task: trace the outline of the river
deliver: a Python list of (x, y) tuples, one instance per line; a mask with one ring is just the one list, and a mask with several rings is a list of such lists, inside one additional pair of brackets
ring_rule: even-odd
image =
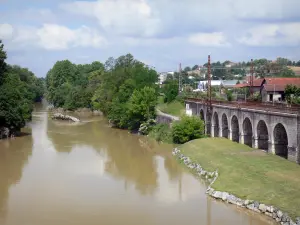
[(33, 113), (33, 119), (25, 130), (30, 134), (10, 140), (0, 140), (0, 225), (7, 225), (137, 225), (180, 225), (184, 224), (195, 225), (230, 225), (234, 224), (253, 225), (276, 224), (270, 219), (255, 213), (213, 200), (205, 195), (206, 186), (180, 166), (171, 155), (172, 146), (159, 144), (144, 137), (130, 134), (126, 131), (109, 128), (104, 118), (100, 117), (82, 117), (83, 123), (76, 125), (66, 122), (53, 121), (48, 118), (48, 113), (43, 105), (38, 105)]

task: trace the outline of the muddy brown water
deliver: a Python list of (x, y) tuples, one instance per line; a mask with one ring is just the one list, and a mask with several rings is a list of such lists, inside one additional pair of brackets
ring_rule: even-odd
[(84, 122), (76, 125), (66, 122), (53, 121), (49, 118), (44, 106), (38, 105), (33, 113), (33, 119), (26, 129), (31, 135), (20, 137), (13, 140), (0, 140), (0, 224), (7, 225), (134, 225), (217, 225), (221, 224), (226, 225), (240, 224), (249, 225), (258, 225), (275, 224), (271, 219), (236, 207), (213, 200), (205, 195), (206, 186), (178, 164), (171, 154), (172, 146), (159, 144), (144, 137), (130, 134), (126, 131), (109, 128), (105, 119), (101, 117), (81, 117)]

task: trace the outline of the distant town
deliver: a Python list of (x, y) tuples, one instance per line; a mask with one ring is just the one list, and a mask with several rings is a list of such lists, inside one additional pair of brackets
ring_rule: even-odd
[[(236, 98), (246, 98), (244, 93), (249, 92), (252, 74), (254, 78), (252, 85), (252, 88), (254, 92), (259, 94), (262, 101), (273, 101), (280, 102), (285, 100), (284, 92), (287, 85), (293, 85), (300, 88), (300, 59), (298, 62), (289, 60), (289, 59), (279, 57), (275, 60), (258, 59), (246, 62), (234, 62), (230, 61), (220, 62), (215, 62), (211, 63), (211, 85), (213, 89), (217, 91), (220, 95), (224, 94), (224, 90), (233, 89)], [(159, 75), (159, 83), (162, 87), (166, 81), (171, 78), (180, 80), (183, 89), (189, 89), (189, 91), (198, 92), (206, 92), (208, 85), (208, 72), (207, 63), (201, 65), (187, 66), (180, 71), (175, 71), (161, 72)]]

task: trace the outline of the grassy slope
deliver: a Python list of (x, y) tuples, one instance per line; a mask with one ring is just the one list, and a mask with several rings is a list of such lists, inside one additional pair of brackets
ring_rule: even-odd
[(168, 104), (166, 103), (161, 103), (158, 105), (158, 109), (163, 112), (169, 114), (176, 116), (180, 116), (184, 114), (185, 110), (184, 104), (175, 100), (175, 101), (172, 102)]
[(213, 171), (217, 168), (220, 175), (216, 182), (213, 184), (213, 188), (222, 191), (227, 191), (241, 198), (255, 200), (262, 202), (269, 205), (273, 205), (288, 213), (291, 217), (300, 216), (300, 166), (277, 156), (265, 153), (259, 150), (255, 150), (245, 145), (240, 144), (221, 138), (207, 138), (191, 141), (179, 147), (185, 155), (190, 157), (194, 161), (200, 163), (206, 170)]

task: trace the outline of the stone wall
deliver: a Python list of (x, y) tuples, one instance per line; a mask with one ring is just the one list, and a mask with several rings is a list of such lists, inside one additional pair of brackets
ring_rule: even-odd
[(156, 122), (159, 124), (166, 124), (170, 125), (173, 121), (175, 121), (179, 120), (179, 117), (173, 116), (162, 112), (158, 110), (157, 113)]
[(217, 179), (219, 175), (217, 170), (213, 172), (209, 172), (202, 168), (200, 164), (191, 161), (189, 157), (184, 156), (178, 148), (175, 148), (172, 153), (174, 156), (184, 164), (197, 175), (202, 178), (209, 182), (209, 185), (206, 192), (208, 195), (216, 199), (223, 201), (227, 203), (233, 204), (243, 208), (246, 208), (255, 212), (264, 214), (272, 218), (279, 223), (283, 225), (300, 225), (300, 217), (297, 217), (295, 223), (288, 215), (288, 214), (273, 206), (271, 206), (252, 200), (247, 200), (241, 199), (227, 192), (223, 192), (215, 190), (211, 186)]

